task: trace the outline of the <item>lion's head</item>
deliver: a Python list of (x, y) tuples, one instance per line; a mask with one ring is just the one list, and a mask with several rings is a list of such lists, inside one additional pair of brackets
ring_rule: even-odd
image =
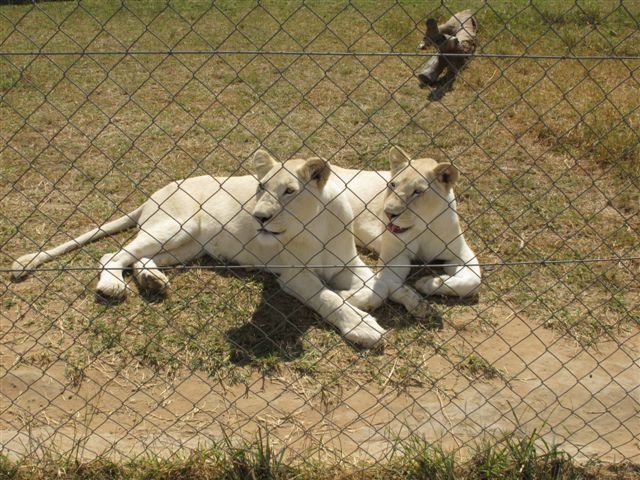
[(257, 236), (260, 241), (267, 242), (277, 241), (283, 245), (294, 239), (316, 218), (324, 206), (322, 202), (322, 191), (331, 172), (328, 161), (318, 157), (306, 159), (294, 159), (282, 163), (276, 160), (268, 153), (259, 149), (253, 157), (254, 167), (259, 181), (256, 196), (256, 202), (252, 214), (256, 221)]
[(417, 226), (423, 228), (434, 220), (451, 206), (453, 200), (452, 189), (458, 177), (458, 171), (451, 163), (439, 163), (430, 158), (411, 159), (401, 148), (393, 146), (389, 152), (389, 156), (391, 175), (384, 202), (384, 212), (386, 216), (387, 230), (399, 236)]

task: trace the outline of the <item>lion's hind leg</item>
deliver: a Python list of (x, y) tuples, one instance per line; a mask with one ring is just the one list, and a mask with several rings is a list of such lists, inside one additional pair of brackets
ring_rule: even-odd
[(191, 259), (203, 248), (188, 230), (178, 223), (167, 225), (160, 225), (157, 229), (142, 231), (128, 244), (116, 253), (103, 256), (101, 260), (102, 270), (96, 290), (99, 297), (109, 300), (122, 300), (126, 293), (126, 284), (123, 277), (123, 271), (133, 265), (136, 278), (144, 288), (148, 287), (152, 290), (166, 291), (169, 285), (168, 278), (157, 268), (161, 266), (174, 265)]
[(199, 256), (203, 250), (199, 242), (195, 239), (190, 242), (186, 242), (180, 246), (170, 251), (164, 251), (151, 258), (141, 258), (133, 264), (133, 275), (140, 288), (145, 294), (155, 297), (162, 297), (166, 296), (170, 288), (170, 282), (168, 278), (161, 269), (163, 267), (183, 264)]
[(157, 264), (152, 258), (143, 258), (133, 263), (133, 274), (141, 290), (145, 292), (145, 294), (156, 297), (165, 297), (170, 287), (170, 282), (167, 276), (162, 271)]

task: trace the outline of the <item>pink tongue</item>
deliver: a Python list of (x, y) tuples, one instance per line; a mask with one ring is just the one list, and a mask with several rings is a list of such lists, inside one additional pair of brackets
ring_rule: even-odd
[(388, 230), (393, 233), (397, 233), (401, 231), (401, 228), (398, 226), (392, 223), (389, 223), (387, 227)]

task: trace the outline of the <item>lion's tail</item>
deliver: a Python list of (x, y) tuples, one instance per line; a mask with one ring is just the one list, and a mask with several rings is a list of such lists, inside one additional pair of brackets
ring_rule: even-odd
[(11, 273), (13, 279), (17, 280), (22, 278), (37, 267), (62, 255), (72, 250), (102, 238), (136, 226), (143, 207), (142, 206), (132, 212), (124, 215), (117, 219), (111, 221), (60, 245), (45, 251), (41, 251), (21, 256), (13, 263)]

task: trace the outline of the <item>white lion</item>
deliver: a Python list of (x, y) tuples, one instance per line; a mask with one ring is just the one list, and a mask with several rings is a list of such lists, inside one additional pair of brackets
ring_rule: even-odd
[(97, 287), (98, 294), (109, 299), (122, 299), (127, 289), (122, 270), (133, 265), (133, 275), (141, 288), (157, 293), (166, 293), (170, 281), (159, 267), (182, 264), (205, 254), (224, 261), (242, 265), (262, 267), (277, 275), (280, 286), (338, 328), (345, 339), (368, 348), (380, 340), (385, 331), (372, 316), (362, 311), (380, 303), (387, 295), (385, 286), (375, 281), (375, 275), (358, 256), (350, 225), (353, 220), (353, 213), (341, 183), (332, 175), (329, 163), (322, 158), (296, 159), (281, 163), (259, 149), (252, 159), (257, 176), (220, 177), (202, 176), (173, 182), (156, 192), (138, 209), (52, 249), (22, 256), (13, 265), (13, 278), (19, 279), (38, 266), (87, 243), (137, 225), (139, 229), (137, 236), (118, 252), (104, 255), (101, 260), (102, 269)]
[[(444, 275), (423, 277), (416, 282), (415, 287), (426, 295), (442, 295), (466, 297), (476, 293), (481, 283), (481, 271), (475, 254), (466, 242), (461, 229), (453, 187), (458, 177), (458, 170), (449, 163), (439, 163), (430, 158), (412, 159), (399, 147), (392, 147), (389, 153), (390, 171), (366, 171), (333, 167), (333, 171), (343, 181), (345, 190), (350, 193), (350, 202), (354, 211), (356, 243), (378, 254), (382, 266), (377, 278), (387, 284), (391, 300), (403, 304), (408, 311), (419, 317), (425, 316), (429, 309), (420, 295), (404, 283), (410, 271), (412, 261), (429, 262), (436, 260), (444, 261)], [(378, 298), (371, 298), (376, 306), (380, 303)]]

